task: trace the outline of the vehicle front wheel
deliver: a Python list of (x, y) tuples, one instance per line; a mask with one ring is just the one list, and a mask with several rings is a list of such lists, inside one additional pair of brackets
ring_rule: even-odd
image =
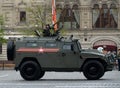
[(43, 73), (40, 67), (36, 62), (32, 61), (27, 61), (23, 63), (22, 64), (20, 68), (20, 73), (22, 77), (26, 80), (37, 80), (43, 76), (44, 74), (43, 75), (44, 71)]
[(96, 80), (102, 77), (104, 74), (105, 73), (104, 68), (101, 62), (94, 60), (90, 60), (92, 61), (88, 61), (84, 64), (83, 69), (83, 73), (85, 77), (89, 80)]
[(38, 80), (44, 76), (45, 75), (45, 71), (41, 71), (37, 79)]

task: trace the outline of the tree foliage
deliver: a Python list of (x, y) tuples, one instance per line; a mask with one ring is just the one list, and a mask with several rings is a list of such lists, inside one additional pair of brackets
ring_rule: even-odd
[[(28, 8), (27, 9), (27, 10), (29, 14), (29, 19), (30, 17), (29, 22), (31, 26), (32, 24), (32, 31), (35, 32), (33, 31), (37, 30), (41, 33), (39, 34), (42, 34), (42, 32), (47, 22), (45, 21), (49, 21), (46, 19), (53, 17), (49, 14), (52, 14), (48, 12), (51, 11), (51, 8), (48, 8), (46, 4), (42, 5), (34, 5), (32, 2), (32, 6)], [(31, 32), (26, 32), (28, 34)], [(51, 23), (50, 21), (49, 23)], [(34, 34), (33, 32), (32, 34)]]
[(5, 43), (6, 41), (6, 39), (4, 37), (4, 31), (3, 27), (4, 23), (4, 20), (2, 15), (0, 15), (0, 43)]
[(30, 13), (30, 17), (31, 21), (30, 19), (31, 22), (30, 22), (33, 26), (37, 27), (41, 27), (42, 29), (42, 25), (46, 24), (45, 23), (45, 21), (44, 8), (40, 5), (36, 5), (33, 7), (28, 8), (28, 12)]

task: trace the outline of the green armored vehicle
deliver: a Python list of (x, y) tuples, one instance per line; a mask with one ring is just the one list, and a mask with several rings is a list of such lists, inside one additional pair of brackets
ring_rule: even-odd
[(12, 40), (8, 42), (8, 46), (7, 51), (9, 61), (14, 59), (16, 72), (17, 71), (19, 70), (22, 77), (26, 80), (37, 80), (43, 77), (45, 73), (45, 72), (49, 71), (62, 72), (83, 72), (84, 75), (87, 79), (92, 80), (96, 80), (102, 77), (106, 71), (112, 71), (113, 66), (112, 61), (109, 57), (101, 53), (96, 50), (89, 49), (87, 50), (82, 49), (81, 46), (80, 42), (76, 39), (72, 39), (72, 37), (67, 39), (68, 38), (58, 37), (25, 37), (23, 38), (19, 38), (14, 41), (12, 41)]

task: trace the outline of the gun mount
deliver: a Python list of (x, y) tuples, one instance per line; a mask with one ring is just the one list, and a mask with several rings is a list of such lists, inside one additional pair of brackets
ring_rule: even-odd
[[(47, 23), (45, 30), (44, 28), (42, 33), (44, 38), (45, 37), (54, 37), (59, 36), (60, 32), (63, 27), (63, 25), (59, 28), (56, 30), (55, 31), (54, 27), (56, 24), (56, 23), (51, 26), (48, 24)], [(39, 37), (41, 37), (41, 35), (39, 31), (37, 30), (35, 30), (35, 35)], [(52, 30), (55, 32), (51, 33), (51, 31)]]

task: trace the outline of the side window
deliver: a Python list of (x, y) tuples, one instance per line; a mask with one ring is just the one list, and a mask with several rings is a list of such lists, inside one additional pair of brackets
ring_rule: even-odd
[(28, 42), (27, 44), (26, 42), (26, 47), (37, 47), (39, 45), (35, 42)]
[(45, 46), (49, 48), (50, 47), (56, 47), (58, 45), (55, 43), (51, 42), (47, 42)]
[(73, 49), (72, 44), (64, 44), (63, 46), (63, 50), (72, 50)]

